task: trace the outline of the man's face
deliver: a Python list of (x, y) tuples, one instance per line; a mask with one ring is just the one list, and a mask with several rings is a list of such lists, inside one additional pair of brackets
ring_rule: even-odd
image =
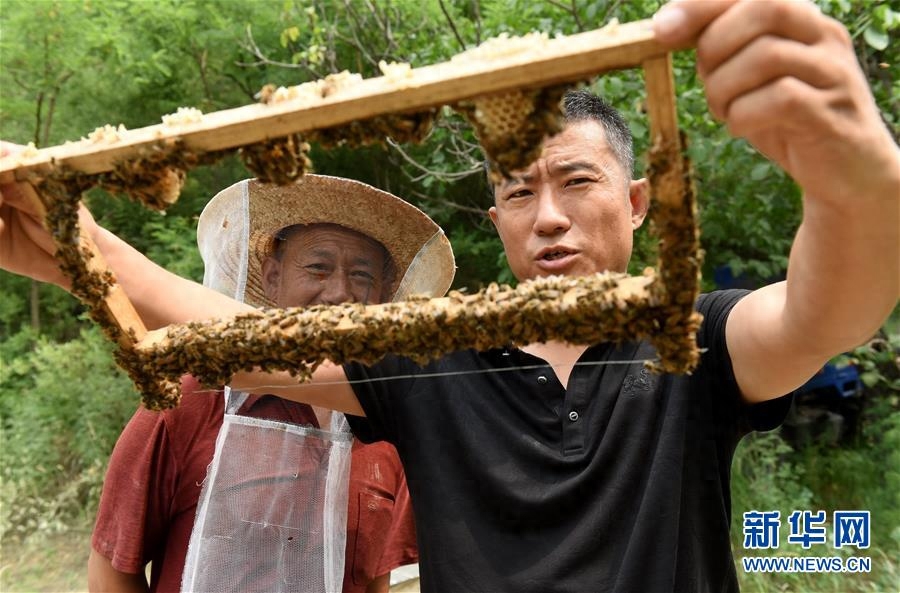
[(377, 303), (386, 300), (385, 290), (389, 281), (385, 277), (386, 263), (384, 250), (379, 243), (362, 234), (334, 225), (311, 225), (291, 233), (282, 247), (280, 260), (270, 256), (263, 264), (263, 284), (267, 295), (278, 307), (307, 306), (321, 304), (333, 305), (346, 302)]
[(607, 143), (602, 125), (589, 120), (571, 123), (559, 134), (546, 140), (540, 158), (523, 171), (514, 172), (513, 177), (494, 187), (495, 205), (488, 211), (501, 239), (512, 271), (519, 280), (550, 275), (586, 275), (607, 270), (621, 272), (626, 271), (632, 248), (633, 231), (642, 224), (648, 205), (646, 180), (630, 181)]

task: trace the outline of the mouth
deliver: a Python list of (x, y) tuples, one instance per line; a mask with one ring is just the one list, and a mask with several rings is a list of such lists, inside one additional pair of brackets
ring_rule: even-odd
[(569, 272), (575, 264), (579, 253), (577, 250), (561, 246), (552, 246), (539, 251), (535, 259), (537, 268), (541, 274), (565, 274)]
[(550, 262), (560, 260), (575, 254), (577, 251), (562, 247), (550, 247), (540, 251), (536, 259), (539, 261)]

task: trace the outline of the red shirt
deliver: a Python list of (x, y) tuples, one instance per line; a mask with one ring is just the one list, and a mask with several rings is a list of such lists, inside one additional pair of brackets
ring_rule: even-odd
[[(122, 433), (111, 456), (92, 539), (93, 548), (108, 559), (117, 571), (134, 574), (139, 573), (152, 561), (150, 591), (179, 591), (187, 548), (193, 526), (200, 491), (214, 452), (216, 439), (223, 420), (224, 398), (221, 391), (202, 391), (192, 378), (186, 378), (182, 384), (183, 398), (179, 407), (159, 413), (139, 408)], [(354, 441), (352, 452), (343, 592), (363, 591), (370, 580), (397, 567), (418, 561), (414, 527), (405, 476), (394, 447), (386, 443), (367, 445)], [(240, 410), (240, 414), (300, 424), (319, 425), (310, 406), (270, 396), (250, 396)]]

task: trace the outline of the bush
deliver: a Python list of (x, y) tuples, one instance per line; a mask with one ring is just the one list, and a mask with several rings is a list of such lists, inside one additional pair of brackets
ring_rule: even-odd
[[(108, 343), (97, 329), (83, 330), (78, 339), (62, 344), (41, 340), (33, 344), (25, 333), (6, 342), (3, 354), (9, 362), (0, 376), (0, 410), (3, 414), (2, 448), (5, 452), (0, 467), (0, 538), (5, 541), (22, 538), (36, 531), (60, 531), (90, 522), (97, 503), (107, 460), (119, 433), (136, 407), (139, 398), (127, 377), (115, 366)], [(16, 356), (10, 356), (15, 345), (23, 350)]]
[(809, 555), (817, 556), (848, 555), (871, 557), (872, 570), (869, 574), (813, 573), (801, 574), (769, 573), (746, 574), (737, 566), (743, 591), (851, 592), (895, 590), (900, 578), (900, 471), (900, 406), (897, 357), (900, 340), (895, 333), (887, 338), (879, 338), (853, 352), (852, 359), (862, 368), (866, 386), (860, 435), (854, 442), (840, 446), (817, 442), (796, 451), (787, 445), (777, 433), (751, 434), (739, 445), (733, 465), (732, 491), (733, 495), (732, 540), (736, 557), (746, 556), (743, 549), (743, 513), (750, 510), (781, 511), (782, 529), (781, 542), (785, 543), (786, 518), (794, 510), (826, 511), (829, 521), (834, 510), (869, 510), (871, 519), (871, 547), (865, 550), (849, 549), (836, 550), (830, 545), (803, 550), (800, 545), (784, 545), (777, 550), (755, 551), (753, 555)]

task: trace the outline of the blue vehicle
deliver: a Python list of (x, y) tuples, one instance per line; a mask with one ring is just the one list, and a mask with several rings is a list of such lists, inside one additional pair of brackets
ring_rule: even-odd
[(857, 367), (852, 364), (839, 367), (829, 362), (813, 377), (797, 391), (797, 395), (811, 393), (824, 397), (849, 398), (861, 395), (862, 385)]
[(814, 443), (834, 445), (851, 440), (857, 436), (858, 428), (858, 421), (862, 407), (862, 384), (857, 367), (851, 364), (840, 366), (828, 363), (806, 383), (795, 391), (794, 404), (781, 429), (782, 435), (797, 448)]

